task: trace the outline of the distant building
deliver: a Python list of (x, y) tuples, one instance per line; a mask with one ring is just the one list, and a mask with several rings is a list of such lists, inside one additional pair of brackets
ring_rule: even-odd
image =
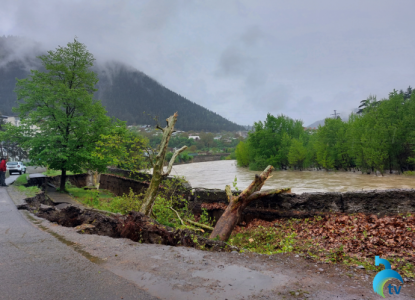
[(15, 126), (20, 126), (20, 119), (19, 117), (11, 116), (3, 116), (5, 115), (1, 116), (3, 120), (7, 123), (10, 123)]
[[(13, 116), (8, 116), (2, 115), (1, 117), (4, 121), (5, 123), (9, 123), (13, 125), (18, 127), (21, 126), (21, 121), (19, 117)], [(29, 127), (33, 130), (39, 131), (38, 127), (34, 125), (33, 125)]]
[(189, 136), (189, 139), (200, 140), (200, 137), (198, 136)]
[(238, 135), (244, 138), (246, 138), (248, 135), (248, 131), (239, 131), (235, 133), (239, 134)]

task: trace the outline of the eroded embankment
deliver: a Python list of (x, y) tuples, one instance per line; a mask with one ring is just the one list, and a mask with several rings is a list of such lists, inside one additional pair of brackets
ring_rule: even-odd
[[(379, 216), (405, 214), (415, 212), (415, 189), (392, 189), (390, 190), (358, 191), (339, 193), (337, 192), (292, 194), (279, 194), (267, 196), (259, 199), (251, 203), (244, 211), (240, 223), (248, 223), (256, 219), (267, 221), (271, 221), (283, 218), (308, 218), (320, 215), (335, 213), (338, 214), (352, 214), (361, 213), (367, 215), (375, 214)], [(228, 205), (226, 194), (225, 190), (214, 190), (196, 189), (192, 197), (189, 202), (189, 206), (196, 214), (200, 213), (202, 209), (208, 210), (210, 216), (218, 220)], [(241, 192), (233, 191), (234, 196)]]
[(183, 246), (214, 251), (230, 251), (239, 249), (223, 242), (211, 240), (200, 236), (191, 230), (183, 229), (176, 229), (160, 224), (154, 220), (138, 212), (131, 212), (126, 216), (98, 211), (91, 209), (84, 209), (70, 205), (60, 209), (42, 192), (34, 197), (25, 199), (27, 204), (18, 206), (19, 209), (25, 209), (30, 211), (37, 216), (66, 227), (77, 227), (79, 233), (103, 235), (115, 238), (127, 238), (139, 243), (160, 244), (174, 246)]

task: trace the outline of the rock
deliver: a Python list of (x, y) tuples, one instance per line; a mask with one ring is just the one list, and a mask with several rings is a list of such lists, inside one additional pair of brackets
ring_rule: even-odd
[(83, 225), (76, 226), (75, 229), (77, 232), (82, 231), (89, 228), (95, 228), (95, 226), (90, 224), (81, 224)]
[(298, 256), (300, 255), (295, 255), (296, 258), (300, 257)]
[(358, 269), (364, 269), (366, 268), (362, 265), (357, 266)]
[(318, 271), (323, 272), (324, 272), (324, 269), (320, 268), (319, 267)]
[(232, 251), (231, 253), (235, 253), (234, 254), (236, 253), (237, 255), (238, 251), (234, 251), (236, 250)]
[(54, 210), (56, 209), (52, 206), (41, 204), (39, 210), (46, 212), (49, 211)]

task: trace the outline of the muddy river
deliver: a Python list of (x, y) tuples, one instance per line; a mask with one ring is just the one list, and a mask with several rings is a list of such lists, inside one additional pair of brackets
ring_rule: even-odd
[[(338, 172), (315, 171), (275, 171), (265, 184), (263, 188), (270, 188), (291, 187), (293, 193), (316, 192), (323, 192), (332, 191), (339, 192), (359, 190), (389, 189), (394, 188), (415, 188), (415, 176), (393, 175), (377, 176), (350, 172), (336, 171)], [(185, 176), (193, 187), (200, 187), (224, 189), (227, 184), (231, 185), (236, 175), (237, 178), (237, 187), (240, 189), (246, 188), (253, 179), (255, 174), (260, 173), (256, 171), (251, 171), (246, 168), (241, 168), (236, 166), (236, 161), (224, 160), (218, 161), (195, 163), (174, 166), (171, 175)]]

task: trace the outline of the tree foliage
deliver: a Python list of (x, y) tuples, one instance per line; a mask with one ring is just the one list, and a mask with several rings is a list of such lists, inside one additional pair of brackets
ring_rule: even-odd
[(125, 126), (122, 122), (112, 120), (106, 116), (106, 112), (100, 101), (93, 99), (93, 94), (96, 90), (95, 86), (98, 80), (96, 74), (90, 69), (93, 65), (94, 59), (92, 54), (87, 51), (86, 46), (75, 39), (72, 43), (68, 43), (66, 47), (59, 46), (55, 51), (50, 51), (45, 55), (39, 56), (45, 71), (32, 70), (30, 75), (25, 79), (17, 80), (16, 90), (19, 106), (13, 110), (21, 117), (21, 126), (13, 129), (23, 148), (30, 149), (29, 157), (34, 163), (62, 171), (61, 190), (65, 189), (65, 183), (66, 171), (79, 172), (87, 168), (103, 171), (108, 164), (106, 160), (94, 155), (97, 142), (113, 128)]
[(283, 169), (289, 167), (301, 169), (307, 167), (326, 169), (346, 169), (357, 168), (366, 173), (370, 173), (376, 170), (383, 174), (387, 170), (412, 171), (415, 167), (415, 94), (410, 86), (405, 92), (393, 90), (387, 99), (377, 100), (375, 96), (371, 96), (360, 105), (360, 113), (352, 114), (346, 122), (338, 118), (326, 118), (324, 125), (315, 130), (303, 128), (301, 121), (295, 121), (283, 116), (276, 117), (268, 115), (266, 121), (255, 123), (253, 132), (249, 132), (248, 140), (236, 148), (244, 150), (245, 156), (237, 155), (237, 161), (240, 166), (248, 166), (255, 170), (260, 170), (267, 163)]

